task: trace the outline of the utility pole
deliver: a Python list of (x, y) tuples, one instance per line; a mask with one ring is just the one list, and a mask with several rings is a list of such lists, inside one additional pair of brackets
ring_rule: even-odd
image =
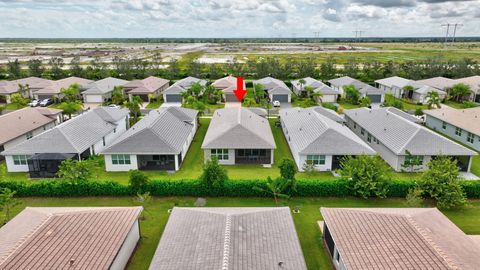
[(357, 30), (353, 31), (355, 34), (355, 38), (357, 39), (362, 37), (362, 33), (366, 32), (361, 30), (360, 30)]
[[(459, 27), (463, 26), (463, 24), (458, 23), (450, 24), (452, 23), (441, 24), (442, 27), (446, 27), (445, 44), (445, 46), (448, 42), (449, 40), (449, 38), (450, 36), (453, 44), (455, 42), (456, 32)], [(450, 30), (452, 28), (453, 28), (453, 32), (451, 35)]]

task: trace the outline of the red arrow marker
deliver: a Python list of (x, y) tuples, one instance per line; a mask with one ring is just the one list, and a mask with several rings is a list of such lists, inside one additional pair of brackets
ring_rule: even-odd
[(247, 92), (245, 88), (244, 90), (244, 81), (243, 77), (237, 77), (237, 89), (233, 91), (236, 96), (238, 101), (241, 102), (242, 102), (243, 98)]

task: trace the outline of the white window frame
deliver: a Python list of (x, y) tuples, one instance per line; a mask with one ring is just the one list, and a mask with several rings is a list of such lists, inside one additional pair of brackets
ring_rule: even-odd
[(473, 144), (475, 140), (475, 134), (469, 132), (467, 136), (467, 142), (471, 143)]
[(326, 161), (326, 156), (324, 155), (307, 155), (306, 160), (307, 163), (310, 162), (314, 165), (325, 165)]
[(12, 156), (14, 165), (28, 165), (28, 158), (31, 156), (27, 155), (14, 155)]
[(26, 139), (28, 140), (32, 138), (33, 138), (33, 133), (31, 132), (27, 132), (26, 135)]
[(455, 131), (455, 135), (456, 135), (460, 137), (462, 136), (462, 131), (464, 130), (460, 129), (462, 128), (456, 127)]
[(114, 165), (130, 165), (131, 163), (130, 155), (124, 154), (112, 154), (111, 157), (113, 166)]
[(442, 121), (442, 129), (446, 130), (447, 124), (446, 122)]
[(229, 160), (229, 150), (227, 149), (211, 149), (210, 152), (211, 157), (216, 157), (218, 161), (225, 160)]

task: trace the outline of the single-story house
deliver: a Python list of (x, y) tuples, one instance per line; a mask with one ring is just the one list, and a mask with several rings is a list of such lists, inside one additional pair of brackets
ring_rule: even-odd
[(138, 219), (143, 209), (142, 207), (27, 207), (0, 229), (0, 269), (8, 270), (27, 269), (47, 270), (54, 269), (84, 269), (113, 270), (125, 269), (130, 258), (135, 250), (140, 237), (140, 231)]
[(411, 97), (412, 101), (417, 102), (415, 103), (420, 103), (424, 104), (428, 102), (429, 98), (428, 97), (428, 93), (433, 92), (437, 92), (440, 99), (444, 99), (447, 95), (447, 93), (443, 91), (433, 87), (426, 85), (424, 85), (415, 89), (414, 89), (413, 93)]
[(193, 84), (198, 83), (203, 86), (207, 85), (207, 81), (193, 77), (190, 76), (183, 79), (179, 80), (169, 87), (164, 91), (163, 92), (163, 98), (164, 102), (169, 103), (182, 103), (183, 101), (182, 93), (187, 91)]
[(472, 100), (478, 103), (480, 103), (480, 76), (478, 75), (474, 75), (476, 76), (472, 76), (459, 79), (455, 80), (455, 84), (463, 83), (469, 86), (473, 93), (472, 96)]
[[(54, 127), (61, 122), (59, 120), (62, 111), (57, 109), (42, 110), (45, 108), (35, 108), (27, 107), (0, 116), (0, 152), (10, 148), (39, 134)], [(4, 156), (0, 156), (1, 160)]]
[(337, 99), (340, 94), (340, 91), (336, 90), (325, 84), (322, 81), (314, 79), (310, 77), (303, 78), (306, 84), (301, 84), (299, 80), (295, 80), (291, 81), (293, 91), (299, 96), (306, 96), (309, 94), (305, 91), (305, 87), (308, 86), (313, 88), (315, 92), (319, 92), (323, 95), (320, 98), (322, 102), (328, 102), (333, 103), (337, 102)]
[(381, 89), (376, 88), (360, 81), (356, 79), (346, 76), (334, 79), (328, 81), (332, 89), (339, 91), (342, 96), (346, 98), (346, 94), (344, 90), (345, 86), (353, 85), (360, 93), (360, 97), (368, 97), (373, 104), (379, 103), (383, 103), (385, 99), (385, 91)]
[(33, 97), (32, 91), (33, 92), (45, 86), (52, 82), (51, 80), (35, 77), (30, 77), (11, 81), (0, 81), (0, 103), (10, 103), (11, 101), (10, 99), (12, 94), (19, 93), (25, 98), (29, 98)]
[(112, 98), (112, 93), (115, 87), (126, 85), (129, 81), (111, 77), (108, 77), (91, 83), (87, 85), (82, 93), (83, 99), (85, 103), (102, 103), (107, 101)]
[(217, 109), (214, 114), (201, 147), (204, 151), (204, 157), (207, 161), (212, 157), (216, 157), (219, 163), (224, 165), (243, 164), (274, 164), (274, 150), (276, 146), (268, 120), (245, 108)]
[(455, 80), (449, 78), (441, 77), (435, 77), (431, 78), (422, 80), (417, 80), (416, 82), (420, 84), (429, 86), (440, 90), (444, 92), (448, 92), (448, 90), (452, 88), (456, 83)]
[(177, 107), (166, 107), (153, 110), (138, 122), (131, 128), (121, 135), (108, 147), (102, 153), (105, 158), (106, 171), (152, 170), (159, 170), (178, 171), (185, 157), (197, 129), (197, 117), (198, 111), (194, 110)]
[(55, 177), (60, 163), (67, 159), (75, 159), (80, 160), (99, 153), (105, 149), (108, 145), (127, 130), (128, 126), (129, 111), (123, 108), (121, 109), (109, 107), (98, 107), (60, 124), (32, 138), (7, 149), (1, 153), (5, 158), (8, 172), (29, 172), (31, 178), (39, 177), (42, 178)]
[(165, 89), (169, 88), (169, 80), (153, 76), (150, 76), (142, 80), (134, 80), (128, 83), (123, 85), (125, 93), (129, 94), (128, 95), (130, 100), (131, 100), (133, 96), (138, 96), (145, 102), (150, 102), (150, 97), (159, 97)]
[(323, 241), (327, 251), (331, 258), (335, 269), (342, 270), (385, 269), (436, 269), (449, 270), (456, 269), (471, 270), (480, 269), (480, 246), (478, 240), (471, 236), (467, 235), (436, 208), (328, 208), (322, 207), (320, 211), (324, 220), (322, 225)]
[[(284, 134), (299, 171), (303, 171), (305, 165), (310, 163), (314, 165), (315, 170), (320, 171), (333, 171), (339, 169), (341, 161), (345, 156), (366, 155), (374, 155), (375, 151), (349, 129), (345, 126), (324, 115), (327, 113), (323, 107), (313, 107), (305, 109), (299, 108), (284, 109), (280, 110), (279, 115), (282, 128)], [(337, 115), (338, 119), (342, 117)], [(329, 115), (334, 116), (331, 112)]]
[[(438, 93), (440, 99), (444, 99), (446, 96), (446, 88), (445, 87), (450, 79), (439, 77), (426, 80), (416, 81), (410, 80), (396, 76), (392, 77), (386, 78), (374, 81), (378, 87), (378, 88), (383, 90), (397, 98), (406, 98), (411, 100), (415, 102), (424, 104), (428, 101), (427, 94), (432, 91)], [(406, 92), (404, 88), (410, 85), (413, 89), (413, 91)]]
[(253, 81), (254, 86), (258, 84), (263, 86), (264, 90), (268, 96), (268, 97), (271, 102), (275, 101), (279, 101), (281, 103), (291, 103), (291, 96), (292, 92), (284, 82), (280, 80), (270, 77), (266, 77), (261, 79)]
[(412, 81), (408, 79), (402, 77), (396, 76), (391, 76), (393, 77), (389, 77), (381, 79), (375, 81), (376, 87), (392, 95), (397, 98), (402, 98), (404, 92), (403, 88), (408, 85), (410, 85)]
[(150, 270), (171, 269), (191, 270), (204, 269), (226, 269), (231, 270), (264, 269), (307, 270), (306, 264), (289, 207), (225, 207), (215, 208), (211, 207), (193, 208), (174, 207), (172, 211), (149, 268)]
[(423, 111), (426, 116), (425, 125), (430, 128), (466, 145), (480, 152), (480, 107), (465, 109), (456, 109), (445, 106), (440, 109)]
[[(212, 84), (216, 89), (221, 90), (224, 92), (222, 96), (223, 100), (226, 102), (238, 102), (238, 100), (233, 91), (237, 89), (237, 78), (233, 76), (229, 75), (229, 76), (219, 79), (213, 82)], [(244, 80), (244, 84), (243, 86), (246, 91), (246, 84)]]
[(94, 81), (82, 78), (72, 77), (66, 78), (54, 81), (50, 81), (43, 84), (38, 90), (32, 91), (33, 98), (40, 100), (50, 98), (59, 98), (59, 99), (63, 98), (61, 91), (62, 89), (66, 89), (74, 84), (78, 84), (82, 90), (88, 85)]
[[(395, 171), (407, 171), (411, 170), (420, 171), (425, 169), (430, 160), (442, 155), (449, 156), (458, 161), (458, 166), (461, 171), (470, 171), (472, 156), (476, 155), (477, 153), (432, 131), (425, 127), (415, 123), (392, 110), (388, 107), (376, 109), (359, 108), (344, 111), (346, 123), (349, 128), (372, 147)], [(407, 166), (411, 158), (419, 159), (422, 161), (422, 165), (411, 168)]]

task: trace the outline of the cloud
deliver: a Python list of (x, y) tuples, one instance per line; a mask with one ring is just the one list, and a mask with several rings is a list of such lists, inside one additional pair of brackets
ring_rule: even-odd
[(328, 8), (323, 14), (323, 18), (324, 18), (329, 21), (336, 22), (340, 22), (341, 20), (340, 16), (339, 15), (335, 9)]
[(363, 5), (368, 5), (386, 8), (397, 7), (412, 7), (416, 5), (416, 4), (415, 0), (356, 0), (353, 2)]

